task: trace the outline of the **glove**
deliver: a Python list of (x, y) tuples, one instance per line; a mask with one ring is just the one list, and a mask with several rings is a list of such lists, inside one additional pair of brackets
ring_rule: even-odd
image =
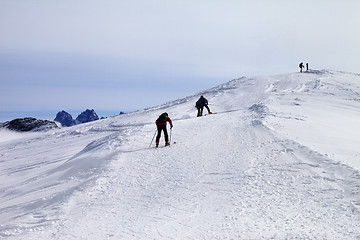
[(171, 125), (170, 128), (171, 130), (173, 127), (173, 125)]

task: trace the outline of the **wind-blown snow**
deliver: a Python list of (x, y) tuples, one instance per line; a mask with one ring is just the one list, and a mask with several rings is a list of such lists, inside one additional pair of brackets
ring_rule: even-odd
[[(267, 77), (245, 78), (236, 79), (207, 91), (159, 106), (94, 122), (35, 135), (27, 135), (0, 141), (0, 197), (0, 237), (8, 239), (293, 239), (360, 239), (360, 75), (324, 70)], [(149, 145), (156, 129), (154, 122), (159, 114), (166, 111), (175, 124), (171, 134), (172, 147), (157, 149)], [(197, 118), (194, 104), (202, 93), (209, 100), (211, 111), (218, 113)]]

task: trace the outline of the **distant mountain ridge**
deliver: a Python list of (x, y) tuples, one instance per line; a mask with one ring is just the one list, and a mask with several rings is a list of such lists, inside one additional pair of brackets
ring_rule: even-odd
[(67, 112), (63, 110), (57, 113), (56, 117), (54, 120), (54, 121), (59, 122), (62, 126), (67, 127), (79, 124), (95, 121), (100, 119), (94, 110), (87, 109), (84, 111), (80, 114), (78, 116), (76, 119), (73, 119), (72, 115)]
[(78, 116), (75, 121), (77, 123), (75, 124), (80, 124), (94, 121), (99, 120), (99, 118), (95, 111), (93, 109), (91, 110), (87, 109), (79, 115)]
[[(56, 117), (55, 117), (54, 121), (47, 120), (43, 120), (31, 117), (19, 118), (13, 119), (13, 120), (0, 123), (0, 128), (5, 128), (11, 130), (20, 132), (35, 131), (46, 131), (55, 128), (59, 128), (59, 122), (62, 127), (68, 127), (89, 122), (95, 121), (100, 119), (97, 114), (93, 109), (87, 109), (78, 115), (74, 120), (71, 114), (63, 110), (57, 113)], [(124, 114), (124, 112), (120, 112), (120, 114)]]
[(0, 124), (0, 128), (6, 128), (10, 130), (22, 132), (33, 131), (46, 131), (51, 129), (58, 128), (57, 124), (55, 122), (47, 120), (41, 120), (34, 118), (29, 117), (27, 118), (21, 118), (15, 119), (11, 121), (5, 122)]
[(61, 123), (62, 126), (67, 127), (75, 125), (75, 121), (71, 115), (67, 112), (63, 110), (59, 112), (58, 112), (54, 121)]

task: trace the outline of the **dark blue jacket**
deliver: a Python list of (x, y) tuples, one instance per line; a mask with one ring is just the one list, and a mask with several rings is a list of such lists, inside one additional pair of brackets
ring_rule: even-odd
[(209, 104), (208, 103), (208, 102), (206, 98), (203, 97), (199, 99), (196, 103), (196, 107), (201, 107)]

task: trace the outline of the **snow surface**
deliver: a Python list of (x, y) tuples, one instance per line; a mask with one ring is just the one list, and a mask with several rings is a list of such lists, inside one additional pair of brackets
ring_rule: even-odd
[[(355, 74), (324, 70), (265, 77), (236, 79), (209, 90), (155, 107), (98, 121), (44, 133), (10, 136), (8, 132), (0, 132), (0, 238), (11, 239), (360, 239), (360, 76)], [(149, 146), (156, 129), (154, 122), (159, 114), (167, 111), (175, 126), (171, 132), (172, 146), (158, 149)], [(209, 100), (211, 111), (218, 113), (197, 118), (194, 104), (201, 94)]]

